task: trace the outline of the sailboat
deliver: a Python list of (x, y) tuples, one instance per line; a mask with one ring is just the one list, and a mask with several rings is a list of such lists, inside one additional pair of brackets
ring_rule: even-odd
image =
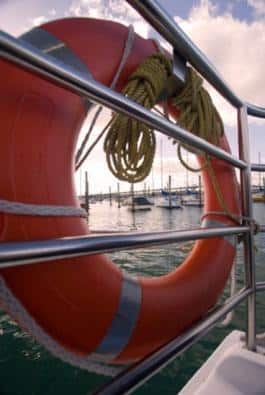
[(196, 193), (190, 194), (187, 196), (183, 197), (182, 202), (183, 205), (189, 207), (203, 207), (204, 203), (203, 195), (202, 194), (201, 182), (201, 178), (200, 175), (198, 179), (199, 181), (198, 191)]
[(259, 191), (252, 194), (252, 198), (253, 202), (260, 203), (265, 203), (265, 177), (263, 177), (263, 188), (259, 182)]
[(160, 198), (156, 205), (157, 207), (164, 208), (169, 210), (176, 209), (182, 209), (181, 200), (176, 194), (176, 193), (171, 191), (171, 175), (169, 175), (168, 182), (168, 190), (166, 191), (162, 189), (161, 192), (162, 198)]

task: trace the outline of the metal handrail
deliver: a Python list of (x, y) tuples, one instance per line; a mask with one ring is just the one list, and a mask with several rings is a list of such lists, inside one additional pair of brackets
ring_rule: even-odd
[[(190, 134), (185, 130), (145, 109), (136, 103), (124, 97), (120, 94), (93, 80), (88, 78), (81, 73), (40, 51), (29, 44), (20, 42), (16, 39), (6, 33), (0, 31), (0, 56), (47, 78), (53, 81), (54, 83), (59, 84), (89, 99), (94, 100), (114, 110), (122, 112), (146, 123), (155, 128), (164, 134), (180, 141), (187, 142), (195, 147), (221, 159), (226, 160), (231, 164), (241, 169), (245, 168), (245, 164), (232, 155), (196, 136)], [(252, 164), (252, 171), (265, 171), (265, 165), (257, 164)], [(259, 117), (265, 117), (265, 109), (260, 108)]]
[(220, 320), (253, 292), (251, 289), (243, 289), (223, 305), (210, 312), (209, 315), (202, 319), (201, 321), (181, 335), (171, 341), (128, 369), (122, 372), (113, 379), (104, 385), (97, 391), (93, 394), (108, 395), (117, 395), (128, 394), (130, 393), (173, 360), (176, 357), (197, 342), (211, 330), (219, 320)]
[(265, 164), (253, 164), (255, 163), (251, 164), (251, 171), (264, 172), (265, 172)]
[(212, 144), (190, 133), (168, 120), (157, 115), (119, 93), (94, 80), (66, 65), (54, 58), (42, 52), (31, 45), (14, 38), (6, 33), (0, 31), (0, 56), (42, 76), (51, 80), (55, 83), (63, 86), (82, 96), (106, 106), (113, 110), (121, 112), (133, 118), (137, 119), (158, 130), (169, 137), (189, 144), (220, 159), (225, 160), (232, 165), (241, 169), (246, 167), (245, 163), (232, 155)]
[(203, 228), (190, 230), (141, 233), (133, 233), (95, 236), (95, 235), (80, 237), (71, 237), (40, 241), (22, 242), (15, 242), (1, 243), (0, 268), (3, 268), (29, 264), (76, 257), (101, 253), (108, 253), (116, 251), (128, 250), (134, 248), (142, 248), (158, 246), (169, 244), (175, 242), (181, 242), (200, 239), (205, 239), (213, 237), (223, 237), (238, 234), (246, 234), (249, 230), (249, 226), (241, 227), (243, 226), (231, 227), (230, 226), (217, 228)]
[[(251, 192), (251, 171), (250, 156), (249, 135), (247, 114), (247, 110), (246, 106), (243, 106), (237, 110), (238, 122), (238, 137), (239, 153), (240, 159), (244, 160), (248, 164), (247, 168), (243, 169), (240, 174), (241, 182), (242, 212), (245, 217), (253, 219), (253, 206)], [(255, 291), (255, 255), (254, 232), (253, 226), (245, 236), (243, 240), (244, 244), (245, 281), (246, 287)], [(247, 345), (248, 349), (254, 351), (256, 348), (256, 315), (255, 292), (253, 292), (248, 296), (247, 321), (248, 326), (247, 329)]]
[(247, 107), (248, 114), (257, 117), (265, 118), (265, 108), (248, 103), (246, 103), (237, 96), (223, 79), (213, 65), (205, 55), (193, 42), (177, 24), (174, 20), (163, 8), (156, 0), (127, 0), (127, 2), (133, 6), (149, 23), (151, 25), (159, 32), (164, 39), (172, 45), (175, 50), (179, 53), (198, 70), (203, 77), (214, 86), (219, 93), (230, 103), (237, 108), (240, 108), (244, 103)]
[(265, 291), (265, 281), (263, 282), (257, 282), (256, 285), (256, 292)]

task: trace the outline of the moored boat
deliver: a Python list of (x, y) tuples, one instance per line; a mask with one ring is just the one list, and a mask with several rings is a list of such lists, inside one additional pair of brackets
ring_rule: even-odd
[(151, 210), (153, 205), (154, 205), (153, 201), (149, 198), (145, 196), (134, 196), (129, 199), (126, 204), (127, 205), (129, 210), (133, 212), (138, 211), (149, 211)]
[(181, 209), (182, 207), (181, 203), (181, 199), (179, 198), (174, 194), (170, 196), (165, 196), (162, 198), (160, 198), (156, 205), (156, 206), (160, 208), (171, 209)]
[(265, 193), (263, 192), (258, 192), (260, 193), (256, 193), (252, 195), (252, 198), (253, 202), (258, 203), (265, 203)]
[(203, 207), (204, 205), (203, 199), (197, 197), (191, 196), (193, 197), (183, 198), (182, 200), (182, 204), (183, 206), (192, 207)]

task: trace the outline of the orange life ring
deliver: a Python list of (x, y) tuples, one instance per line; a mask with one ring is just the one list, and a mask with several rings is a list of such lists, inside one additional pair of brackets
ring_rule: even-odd
[[(235, 244), (231, 238), (224, 237), (198, 241), (185, 261), (170, 274), (157, 278), (129, 278), (105, 256), (98, 255), (5, 269), (1, 270), (1, 287), (0, 296), (4, 305), (12, 312), (12, 305), (4, 295), (3, 286), (10, 297), (19, 302), (24, 310), (47, 335), (70, 352), (83, 358), (91, 354), (104, 360), (119, 363), (137, 360), (168, 341), (198, 320), (203, 314), (215, 304), (228, 278), (235, 254)], [(80, 207), (75, 192), (73, 176), (75, 146), (80, 127), (86, 115), (85, 105), (80, 97), (6, 61), (0, 60), (1, 97), (0, 114), (1, 123), (0, 150), (1, 171), (0, 178), (0, 193), (1, 199), (32, 204), (67, 205)], [(127, 36), (127, 28), (114, 22), (79, 18), (54, 21), (43, 25), (40, 30), (49, 33), (65, 44), (88, 68), (96, 80), (109, 86), (119, 63)], [(0, 213), (1, 241), (20, 241), (48, 239), (89, 234), (85, 219), (74, 217), (42, 217)], [(214, 158), (212, 164), (229, 210), (235, 214), (240, 214), (237, 183), (234, 171), (229, 164)], [(152, 41), (136, 36), (132, 51), (119, 80), (118, 89), (123, 87), (128, 77), (145, 58), (158, 50)], [(221, 210), (208, 174), (204, 170), (205, 212)], [(229, 218), (211, 215), (204, 224), (208, 226), (234, 224)], [(229, 152), (227, 141), (223, 136), (219, 146)], [(28, 326), (26, 321), (19, 314), (17, 318), (23, 326)]]

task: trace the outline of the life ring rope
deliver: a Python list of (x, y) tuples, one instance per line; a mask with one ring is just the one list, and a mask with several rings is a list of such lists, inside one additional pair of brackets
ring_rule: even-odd
[[(92, 120), (89, 128), (87, 133), (82, 141), (75, 157), (75, 170), (77, 171), (83, 163), (97, 143), (102, 137), (111, 124), (112, 120), (109, 122), (107, 124), (92, 144), (87, 149), (84, 153), (86, 146), (87, 142), (91, 134), (95, 124), (104, 106), (99, 106)], [(125, 43), (123, 53), (119, 65), (115, 74), (114, 75), (109, 88), (115, 88), (118, 81), (126, 63), (130, 55), (132, 50), (135, 37), (134, 29), (132, 25), (129, 25), (127, 38)]]
[(0, 276), (0, 296), (2, 307), (17, 319), (22, 328), (33, 334), (35, 339), (49, 351), (64, 362), (68, 363), (83, 370), (87, 370), (91, 372), (108, 376), (116, 376), (121, 370), (121, 368), (104, 364), (104, 361), (97, 360), (96, 355), (86, 356), (80, 356), (74, 353), (62, 346), (56, 341), (45, 331), (43, 329), (27, 311), (20, 301), (18, 300), (10, 290), (2, 276)]
[(0, 202), (0, 212), (3, 213), (22, 215), (35, 216), (59, 216), (65, 217), (63, 216), (76, 217), (87, 218), (87, 214), (85, 210), (81, 208), (73, 206), (48, 205), (31, 204), (14, 201), (5, 200), (1, 199)]

